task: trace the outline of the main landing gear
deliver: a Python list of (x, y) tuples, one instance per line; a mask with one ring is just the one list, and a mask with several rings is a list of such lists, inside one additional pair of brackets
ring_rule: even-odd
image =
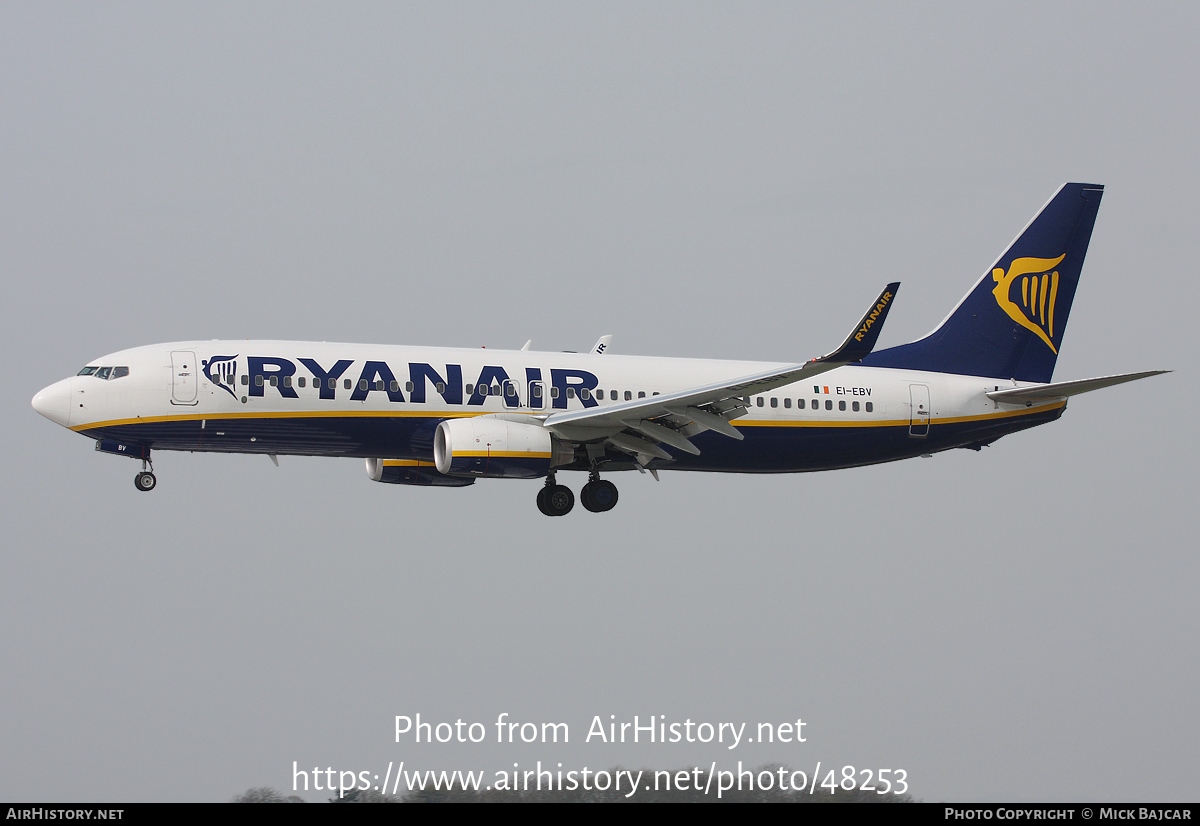
[(580, 498), (584, 506), (588, 511), (597, 513), (609, 511), (618, 503), (618, 492), (615, 485), (609, 481), (600, 479), (597, 471), (593, 468), (590, 474), (588, 483), (581, 489)]
[(147, 459), (143, 459), (143, 470), (135, 475), (135, 487), (140, 491), (147, 492), (154, 489), (156, 485), (156, 478), (152, 471), (152, 463)]
[(547, 516), (561, 516), (571, 512), (576, 499), (570, 489), (565, 486), (556, 484), (555, 474), (551, 472), (547, 477), (544, 487), (537, 495), (537, 504), (540, 511)]
[[(539, 510), (547, 516), (561, 516), (570, 512), (575, 504), (575, 497), (568, 487), (557, 484), (555, 475), (552, 471), (547, 477), (544, 487), (538, 494), (537, 503)], [(580, 498), (583, 505), (588, 511), (598, 513), (610, 510), (617, 504), (618, 494), (616, 486), (611, 482), (600, 479), (598, 473), (593, 469), (588, 483), (581, 489)]]

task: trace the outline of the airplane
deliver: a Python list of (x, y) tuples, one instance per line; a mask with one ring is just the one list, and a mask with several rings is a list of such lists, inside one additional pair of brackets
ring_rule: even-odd
[(542, 514), (561, 517), (572, 510), (576, 496), (557, 479), (559, 470), (589, 473), (579, 497), (588, 512), (607, 512), (618, 503), (617, 487), (600, 473), (636, 470), (657, 476), (663, 470), (751, 473), (805, 472), (870, 465), (960, 448), (978, 451), (1002, 436), (1059, 419), (1071, 396), (1169, 371), (1157, 370), (1054, 383), (1052, 376), (1104, 188), (1069, 182), (1059, 189), (934, 331), (919, 340), (878, 351), (873, 350), (900, 284), (888, 283), (838, 349), (807, 362), (777, 363), (626, 356), (610, 353), (611, 336), (602, 337), (588, 353), (517, 351), (255, 340), (174, 342), (128, 349), (90, 361), (80, 372), (36, 393), (31, 404), (42, 416), (94, 440), (97, 451), (141, 460), (134, 487), (147, 492), (157, 486), (150, 455), (162, 450), (266, 454), (278, 465), (278, 455), (363, 457), (370, 480), (399, 485), (463, 487), (481, 478), (543, 479), (536, 501)]

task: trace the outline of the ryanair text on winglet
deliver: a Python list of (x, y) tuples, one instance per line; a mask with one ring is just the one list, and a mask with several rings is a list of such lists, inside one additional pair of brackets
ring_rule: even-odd
[(854, 336), (855, 340), (861, 342), (863, 338), (870, 330), (873, 325), (879, 317), (884, 308), (889, 304), (893, 297), (893, 293), (889, 291), (885, 291), (873, 311), (869, 313), (864, 322)]

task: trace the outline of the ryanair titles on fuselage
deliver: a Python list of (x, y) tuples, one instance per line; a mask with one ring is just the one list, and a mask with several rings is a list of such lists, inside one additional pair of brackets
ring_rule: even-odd
[(237, 382), (238, 371), (227, 366), (238, 361), (239, 355), (210, 357), (202, 362), (205, 377), (234, 396), (263, 397), (270, 386), (285, 398), (299, 398), (297, 377), (300, 366), (307, 373), (321, 400), (334, 400), (339, 392), (350, 391), (349, 401), (365, 401), (371, 393), (385, 394), (391, 403), (425, 403), (429, 385), (450, 405), (483, 405), (488, 395), (500, 395), (508, 407), (520, 407), (522, 393), (507, 393), (507, 387), (517, 387), (516, 383), (543, 383), (545, 390), (541, 398), (531, 398), (529, 406), (540, 407), (547, 398), (552, 408), (567, 409), (569, 398), (577, 398), (584, 407), (597, 407), (594, 391), (600, 383), (598, 377), (589, 371), (564, 368), (550, 369), (548, 384), (540, 367), (526, 367), (524, 376), (514, 378), (500, 365), (484, 365), (475, 380), (465, 383), (462, 364), (446, 364), (442, 370), (424, 362), (411, 362), (398, 375), (386, 361), (365, 359), (355, 378), (353, 368), (357, 360), (341, 359), (323, 365), (313, 358), (290, 359), (270, 356), (247, 356), (241, 384)]

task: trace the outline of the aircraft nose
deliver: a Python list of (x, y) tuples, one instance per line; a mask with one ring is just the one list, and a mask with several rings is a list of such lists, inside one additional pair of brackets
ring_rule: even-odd
[(49, 386), (38, 392), (32, 399), (32, 406), (39, 413), (52, 421), (65, 427), (69, 425), (71, 395), (70, 391), (71, 379), (65, 379)]

